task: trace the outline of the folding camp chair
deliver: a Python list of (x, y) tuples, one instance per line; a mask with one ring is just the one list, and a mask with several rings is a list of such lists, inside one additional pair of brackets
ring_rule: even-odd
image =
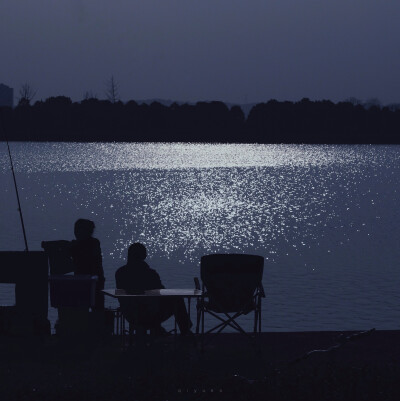
[[(227, 327), (232, 328), (241, 333), (248, 334), (237, 322), (238, 317), (254, 311), (254, 333), (261, 332), (261, 298), (265, 296), (262, 281), (264, 258), (260, 256), (241, 254), (214, 254), (201, 257), (201, 267), (200, 271), (202, 283), (203, 296), (199, 301), (197, 307), (197, 322), (196, 333), (199, 333), (200, 320), (201, 322), (201, 335), (213, 332), (219, 333)], [(205, 332), (204, 329), (204, 318), (206, 313), (210, 314), (220, 322), (218, 324)]]
[[(50, 287), (50, 299), (52, 307), (58, 308), (59, 317), (59, 321), (56, 326), (58, 331), (62, 332), (64, 330), (71, 332), (76, 329), (77, 332), (88, 330), (88, 325), (95, 327), (99, 326), (99, 331), (102, 330), (107, 332), (111, 330), (118, 335), (119, 333), (121, 314), (118, 309), (107, 309), (89, 314), (89, 308), (95, 307), (95, 289), (97, 280), (96, 276), (85, 275), (73, 276), (66, 273), (74, 273), (75, 267), (71, 255), (71, 241), (60, 240), (58, 241), (43, 241), (41, 244), (47, 257), (50, 271), (49, 281)], [(116, 319), (116, 327), (114, 327), (114, 319)], [(108, 330), (111, 325), (112, 329)]]

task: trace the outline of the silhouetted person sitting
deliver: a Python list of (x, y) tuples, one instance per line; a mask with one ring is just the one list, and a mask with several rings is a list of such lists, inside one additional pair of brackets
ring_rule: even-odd
[[(130, 324), (134, 324), (148, 328), (155, 334), (162, 334), (166, 331), (162, 328), (161, 323), (175, 314), (176, 320), (181, 333), (185, 335), (193, 333), (189, 330), (192, 324), (187, 313), (183, 298), (171, 298), (163, 297), (145, 299), (119, 298), (121, 309), (124, 315)], [(140, 294), (147, 290), (166, 288), (162, 285), (160, 277), (156, 271), (150, 268), (148, 264), (144, 261), (147, 256), (147, 251), (144, 245), (140, 243), (134, 243), (129, 247), (127, 264), (119, 268), (115, 273), (116, 285), (117, 289), (123, 289), (132, 294)]]
[(102, 257), (100, 243), (98, 239), (92, 237), (95, 227), (94, 223), (92, 221), (84, 219), (78, 219), (75, 223), (74, 228), (74, 232), (76, 239), (71, 242), (71, 254), (75, 269), (74, 272), (75, 275), (85, 275), (98, 276), (98, 280), (96, 285), (95, 304), (94, 309), (104, 309), (104, 295), (101, 291), (104, 287), (105, 278), (102, 263)]

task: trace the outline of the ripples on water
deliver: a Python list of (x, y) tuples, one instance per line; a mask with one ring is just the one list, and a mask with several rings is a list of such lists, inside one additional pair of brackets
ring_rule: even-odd
[[(124, 262), (127, 246), (134, 241), (144, 242), (149, 250), (151, 264), (159, 270), (164, 282), (170, 287), (192, 286), (192, 278), (199, 275), (199, 259), (201, 255), (214, 252), (245, 252), (261, 254), (266, 258), (264, 283), (268, 293), (264, 330), (346, 329), (366, 327), (377, 322), (384, 328), (391, 328), (399, 316), (397, 288), (400, 283), (398, 270), (399, 250), (399, 220), (397, 210), (400, 148), (395, 146), (230, 145), (194, 144), (108, 144), (12, 143), (12, 149), (31, 249), (40, 249), (41, 240), (72, 239), (72, 225), (79, 216), (93, 219), (97, 224), (96, 236), (101, 240), (107, 281), (114, 285), (113, 276), (115, 269)], [(5, 148), (1, 147), (3, 156), (0, 161), (0, 179), (5, 189), (2, 193), (2, 202), (0, 236), (2, 249), (22, 249), (23, 245)]]

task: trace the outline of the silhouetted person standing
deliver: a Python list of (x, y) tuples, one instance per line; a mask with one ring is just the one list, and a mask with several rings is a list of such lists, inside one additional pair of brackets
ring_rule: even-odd
[[(163, 333), (164, 329), (161, 326), (161, 322), (165, 321), (174, 314), (181, 333), (184, 334), (193, 334), (190, 330), (192, 324), (187, 313), (183, 298), (174, 298), (161, 297), (159, 298), (143, 299), (121, 298), (119, 299), (122, 311), (129, 322), (148, 327), (155, 333)], [(149, 267), (145, 260), (147, 256), (147, 251), (144, 245), (140, 243), (134, 243), (129, 247), (127, 264), (119, 268), (115, 273), (116, 285), (117, 289), (123, 289), (131, 293), (141, 293), (147, 290), (166, 288), (162, 285), (160, 277), (157, 272)]]
[(100, 243), (98, 239), (92, 237), (95, 227), (94, 222), (84, 219), (78, 219), (75, 223), (74, 228), (74, 232), (76, 239), (71, 242), (71, 254), (73, 262), (75, 266), (75, 275), (85, 275), (98, 276), (98, 280), (96, 285), (95, 304), (95, 309), (104, 309), (104, 295), (101, 291), (104, 287), (105, 278), (102, 263), (102, 257)]

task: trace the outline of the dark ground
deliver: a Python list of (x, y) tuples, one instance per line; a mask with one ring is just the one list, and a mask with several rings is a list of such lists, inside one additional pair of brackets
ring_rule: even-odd
[[(125, 350), (121, 349), (121, 339), (91, 342), (83, 340), (63, 340), (54, 336), (43, 339), (0, 337), (0, 400), (108, 400), (258, 400), (400, 400), (400, 331), (372, 331), (361, 336), (349, 337), (354, 333), (340, 332), (262, 333), (258, 339), (250, 340), (239, 334), (222, 334), (205, 342), (204, 351), (200, 353), (200, 346), (173, 336), (157, 340), (150, 346), (133, 346)], [(314, 352), (306, 356), (309, 351), (330, 348), (336, 344), (343, 344), (326, 352)]]

